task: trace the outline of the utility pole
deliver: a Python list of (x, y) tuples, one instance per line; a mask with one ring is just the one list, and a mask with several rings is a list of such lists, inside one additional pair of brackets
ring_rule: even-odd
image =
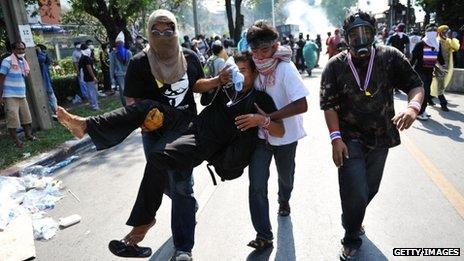
[[(43, 86), (43, 81), (34, 45), (30, 45), (26, 44), (26, 58), (30, 66), (30, 73), (26, 79), (28, 99), (31, 103), (30, 105), (33, 118), (33, 125), (36, 126), (38, 125), (40, 129), (46, 130), (52, 128), (52, 121), (50, 111), (48, 107), (48, 99)], [(12, 43), (21, 39), (20, 26), (24, 25), (28, 25), (27, 16), (24, 0), (0, 0), (0, 2), (4, 16), (9, 40)], [(29, 31), (26, 33), (30, 33), (30, 29)]]
[(274, 8), (275, 2), (274, 0), (271, 0), (272, 8), (272, 26), (275, 27), (275, 12)]
[(200, 31), (198, 23), (197, 8), (197, 0), (192, 0), (193, 14), (194, 25), (195, 37), (198, 35), (199, 35)]
[(406, 13), (405, 25), (406, 27), (406, 32), (409, 32), (409, 28), (410, 14), (411, 0), (407, 0)]

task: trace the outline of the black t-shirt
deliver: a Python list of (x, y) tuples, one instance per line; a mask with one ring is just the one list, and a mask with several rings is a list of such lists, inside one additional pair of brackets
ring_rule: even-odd
[[(391, 120), (395, 114), (393, 98), (393, 89), (398, 88), (406, 93), (415, 88), (423, 85), (418, 75), (413, 69), (405, 56), (395, 48), (388, 46), (375, 46), (376, 52), (370, 80), (367, 90), (371, 95), (367, 96), (358, 86), (347, 61), (347, 52), (343, 52), (330, 59), (322, 73), (320, 95), (320, 106), (322, 110), (334, 109), (338, 114), (342, 139), (357, 139), (367, 146), (374, 148), (388, 148), (400, 144), (400, 138), (396, 127)], [(354, 61), (363, 85), (366, 76), (368, 60), (358, 64)]]
[(90, 65), (93, 71), (94, 75), (96, 75), (96, 71), (94, 67), (94, 62), (92, 58), (84, 55), (82, 55), (79, 61), (79, 68), (82, 69), (84, 76), (84, 81), (87, 82), (91, 82), (94, 80), (90, 73), (90, 72), (87, 67), (87, 65)]
[[(253, 90), (237, 104), (230, 106), (225, 105), (229, 102), (229, 100), (226, 95), (221, 91), (211, 105), (207, 106), (196, 118), (194, 122), (198, 144), (202, 148), (198, 151), (205, 151), (207, 160), (213, 153), (218, 151), (218, 147), (220, 148), (228, 144), (238, 136), (244, 134), (235, 126), (235, 118), (240, 115), (250, 113), (258, 113), (253, 103), (256, 103), (261, 109), (267, 113), (271, 113), (277, 110), (273, 100), (269, 95), (264, 92)], [(257, 130), (259, 128), (254, 128), (249, 130), (254, 138), (258, 139)], [(249, 144), (251, 147), (253, 144)]]
[(156, 80), (151, 72), (151, 70), (146, 52), (140, 52), (133, 57), (129, 63), (125, 78), (125, 83), (124, 96), (134, 98), (155, 100), (162, 103), (170, 105), (178, 109), (191, 112), (196, 115), (196, 106), (193, 95), (193, 87), (198, 79), (204, 78), (204, 75), (202, 67), (196, 55), (191, 51), (183, 48), (183, 52), (187, 62), (187, 72), (177, 83), (171, 84), (163, 84), (156, 81)]
[(391, 36), (388, 42), (389, 42), (388, 44), (396, 48), (401, 52), (404, 53), (405, 51), (406, 45), (410, 43), (409, 38), (405, 33), (400, 39), (400, 36), (395, 34), (396, 35)]

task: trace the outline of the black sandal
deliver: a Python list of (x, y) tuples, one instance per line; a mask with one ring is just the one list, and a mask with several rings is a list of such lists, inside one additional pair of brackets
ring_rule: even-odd
[(108, 247), (111, 252), (115, 255), (121, 257), (136, 257), (143, 258), (150, 257), (152, 253), (152, 251), (150, 247), (140, 247), (137, 245), (128, 245), (124, 242), (119, 240), (113, 240), (109, 243)]
[(256, 239), (249, 242), (247, 246), (254, 248), (259, 251), (262, 250), (266, 249), (273, 246), (273, 242), (272, 240), (268, 240), (260, 238), (256, 238)]
[(280, 203), (279, 206), (278, 215), (283, 217), (291, 215), (290, 214), (290, 206), (288, 202), (286, 203)]

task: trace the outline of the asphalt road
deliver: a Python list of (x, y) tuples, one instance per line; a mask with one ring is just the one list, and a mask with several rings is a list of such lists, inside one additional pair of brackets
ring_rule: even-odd
[[(248, 210), (248, 179), (246, 174), (239, 179), (214, 186), (204, 164), (194, 170), (195, 184), (195, 194), (199, 202), (198, 220), (193, 258), (199, 260), (336, 260), (343, 232), (340, 219), (341, 209), (338, 191), (337, 170), (331, 159), (331, 147), (319, 103), (318, 93), (321, 70), (315, 70), (312, 77), (304, 76), (304, 80), (310, 91), (308, 112), (303, 117), (308, 136), (299, 142), (296, 160), (297, 164), (294, 190), (291, 201), (292, 213), (290, 217), (282, 218), (277, 217), (277, 183), (276, 168), (272, 165), (269, 191), (271, 219), (276, 240), (273, 249), (262, 253), (254, 253), (246, 244), (255, 236)], [(464, 138), (462, 131), (464, 124), (464, 95), (448, 94), (450, 112), (443, 112), (437, 107), (427, 109), (432, 118), (426, 122), (415, 122), (412, 128), (402, 133), (402, 145), (390, 150), (380, 191), (368, 208), (364, 223), (366, 232), (359, 260), (429, 260), (425, 258), (394, 257), (393, 248), (434, 247), (461, 247), (461, 257), (444, 259), (462, 260), (464, 245)], [(78, 224), (59, 231), (53, 239), (44, 242), (36, 241), (37, 260), (123, 260), (109, 253), (107, 245), (110, 240), (122, 238), (130, 229), (124, 224), (133, 204), (142, 175), (145, 161), (142, 150), (140, 133), (135, 133), (122, 144), (107, 151), (87, 153), (78, 161), (56, 174), (79, 197), (80, 203), (68, 193), (49, 214), (56, 219), (73, 214), (82, 215), (82, 221)], [(154, 253), (150, 260), (167, 260), (173, 252), (170, 234), (170, 201), (166, 196), (157, 217), (158, 221), (141, 245), (151, 246)], [(406, 107), (405, 94), (395, 95), (395, 104), (398, 111)]]

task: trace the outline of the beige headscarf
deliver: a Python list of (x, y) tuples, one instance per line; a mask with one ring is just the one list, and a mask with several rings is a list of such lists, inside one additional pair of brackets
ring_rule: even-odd
[[(159, 81), (163, 83), (172, 84), (176, 82), (184, 76), (187, 70), (187, 63), (179, 45), (177, 26), (177, 21), (174, 14), (166, 10), (158, 9), (151, 14), (148, 20), (147, 27), (147, 33), (149, 41), (149, 45), (144, 50), (147, 54), (152, 73), (157, 81)], [(155, 22), (170, 22), (174, 23), (175, 27), (174, 35), (170, 37), (160, 36), (154, 36), (151, 32), (153, 25), (154, 27)]]

